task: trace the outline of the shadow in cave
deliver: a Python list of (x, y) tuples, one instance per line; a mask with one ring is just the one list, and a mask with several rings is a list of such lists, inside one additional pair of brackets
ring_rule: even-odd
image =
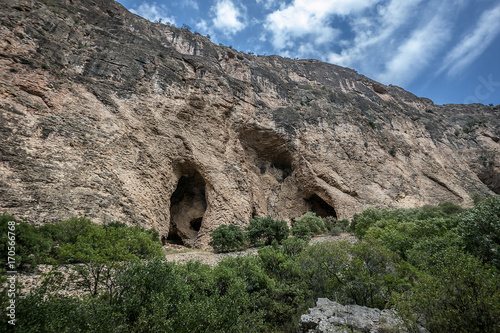
[(178, 234), (176, 228), (171, 228), (166, 239), (167, 240), (162, 243), (165, 245), (165, 243), (170, 244), (180, 245), (184, 245), (184, 243), (182, 239)]
[(317, 216), (324, 218), (329, 216), (333, 217), (337, 220), (337, 215), (335, 209), (327, 203), (321, 198), (316, 194), (311, 195), (308, 199), (305, 199), (308, 204), (310, 208), (310, 211), (314, 212)]
[(286, 138), (272, 131), (261, 129), (247, 129), (240, 131), (240, 141), (249, 159), (259, 168), (261, 174), (269, 173), (275, 177), (278, 182), (282, 182), (293, 173), (292, 162), (293, 159)]
[(201, 217), (199, 218), (197, 218), (191, 221), (190, 224), (191, 229), (198, 232), (201, 228), (201, 226), (203, 218)]
[(177, 187), (170, 200), (170, 213), (171, 217), (170, 224), (170, 229), (167, 237), (166, 242), (172, 244), (177, 244), (192, 247), (202, 226), (203, 216), (207, 208), (207, 204), (205, 196), (205, 182), (201, 175), (196, 170), (189, 170), (189, 172), (181, 177), (178, 182)]

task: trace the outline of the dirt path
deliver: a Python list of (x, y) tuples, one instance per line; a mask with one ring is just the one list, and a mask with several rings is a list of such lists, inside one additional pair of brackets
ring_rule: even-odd
[[(204, 264), (207, 264), (213, 267), (219, 263), (222, 260), (227, 257), (236, 257), (241, 256), (256, 255), (258, 251), (258, 248), (250, 248), (250, 249), (243, 251), (227, 253), (216, 253), (207, 251), (187, 250), (187, 252), (181, 253), (172, 253), (166, 255), (166, 260), (171, 262), (184, 263), (191, 261), (199, 261)], [(350, 242), (357, 242), (357, 238), (349, 234), (342, 234), (338, 236), (321, 236), (315, 237), (311, 239), (310, 244), (331, 240), (337, 241), (346, 240)], [(182, 247), (176, 247), (173, 249), (179, 249)]]

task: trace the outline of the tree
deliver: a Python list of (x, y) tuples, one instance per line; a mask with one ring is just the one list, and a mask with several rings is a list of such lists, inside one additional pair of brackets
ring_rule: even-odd
[(116, 279), (117, 273), (123, 269), (130, 262), (134, 262), (144, 259), (150, 259), (159, 257), (163, 255), (163, 250), (160, 243), (153, 241), (150, 233), (145, 231), (138, 227), (131, 228), (113, 227), (105, 227), (98, 225), (93, 225), (88, 229), (86, 234), (80, 235), (75, 243), (66, 243), (61, 247), (59, 255), (60, 259), (65, 263), (75, 263), (74, 268), (78, 276), (82, 281), (78, 283), (83, 286), (91, 295), (96, 296), (102, 287), (106, 287), (110, 300), (114, 296), (116, 284)]
[(296, 236), (301, 236), (308, 237), (326, 232), (328, 231), (322, 218), (317, 216), (314, 212), (308, 212), (302, 216), (297, 220), (293, 223), (292, 230), (292, 234)]
[(191, 27), (188, 25), (184, 23), (183, 23), (181, 27), (181, 29), (185, 29), (186, 30), (191, 31)]
[(458, 232), (463, 239), (465, 244), (466, 250), (473, 254), (477, 255), (485, 261), (494, 265), (500, 269), (500, 196), (495, 196), (491, 196), (482, 201), (474, 207), (461, 215), (458, 225)]
[(212, 239), (208, 244), (213, 247), (216, 252), (227, 252), (241, 250), (245, 247), (246, 236), (241, 228), (233, 224), (227, 225), (221, 225), (212, 232), (211, 235)]
[[(7, 258), (11, 257), (15, 259), (16, 269), (21, 269), (33, 268), (37, 265), (46, 261), (51, 251), (53, 244), (53, 240), (49, 237), (45, 237), (40, 233), (36, 227), (25, 222), (21, 221), (16, 221), (11, 215), (0, 215), (0, 262), (2, 267), (6, 268)], [(9, 248), (12, 248), (8, 241), (15, 241), (15, 254), (9, 256)]]
[(275, 239), (279, 243), (280, 243), (289, 236), (289, 229), (286, 221), (282, 220), (275, 220), (270, 217), (256, 217), (251, 219), (249, 225), (246, 229), (247, 235), (249, 239), (251, 244), (258, 245), (262, 243), (266, 245), (270, 245)]
[(500, 320), (500, 278), (498, 270), (487, 265), (483, 265), (479, 259), (467, 253), (462, 252), (458, 247), (449, 247), (441, 251), (430, 254), (429, 266), (423, 267), (422, 272), (418, 274), (412, 288), (405, 292), (394, 295), (394, 301), (399, 312), (410, 326), (416, 324), (420, 318), (424, 319), (426, 328), (432, 332), (498, 332)]
[(57, 243), (60, 245), (67, 243), (76, 243), (78, 236), (86, 234), (95, 224), (90, 220), (84, 217), (78, 218), (72, 218), (60, 222), (55, 224), (46, 224), (40, 227), (39, 226), (39, 231), (46, 237), (50, 237)]

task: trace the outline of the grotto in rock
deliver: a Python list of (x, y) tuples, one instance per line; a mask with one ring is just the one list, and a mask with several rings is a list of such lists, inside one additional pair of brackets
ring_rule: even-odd
[(194, 170), (188, 170), (187, 173), (180, 177), (177, 187), (172, 196), (170, 202), (170, 211), (171, 217), (169, 231), (167, 238), (167, 243), (181, 244), (189, 247), (193, 246), (203, 222), (203, 216), (207, 207), (207, 202), (205, 196), (205, 182), (200, 174)]

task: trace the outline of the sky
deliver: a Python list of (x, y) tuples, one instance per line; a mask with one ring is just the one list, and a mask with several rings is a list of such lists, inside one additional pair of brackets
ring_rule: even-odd
[(178, 27), (187, 25), (194, 32), (209, 36), (214, 43), (230, 46), (239, 51), (263, 55), (278, 55), (295, 59), (314, 59), (354, 69), (359, 73), (387, 85), (397, 85), (421, 97), (431, 98), (436, 104), (465, 103), (500, 104), (500, 0), (245, 0), (117, 0), (128, 10), (153, 22), (169, 23)]

